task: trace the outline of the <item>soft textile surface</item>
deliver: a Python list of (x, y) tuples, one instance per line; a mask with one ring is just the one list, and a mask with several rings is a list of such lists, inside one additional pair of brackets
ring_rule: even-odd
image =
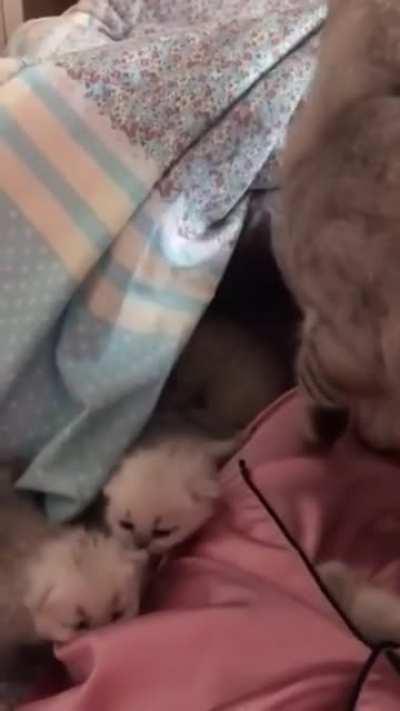
[(349, 439), (341, 441), (328, 457), (306, 454), (301, 439), (302, 405), (296, 396), (289, 394), (261, 418), (252, 437), (239, 456), (245, 458), (250, 472), (250, 484), (239, 473), (238, 456), (224, 470), (224, 494), (220, 512), (202, 535), (166, 568), (155, 588), (153, 604), (159, 611), (143, 615), (132, 623), (87, 636), (58, 653), (70, 671), (73, 687), (66, 692), (27, 706), (27, 711), (183, 711), (381, 711), (394, 711), (399, 708), (400, 680), (393, 657), (384, 650), (372, 652), (354, 633), (322, 593), (309, 564), (336, 555), (364, 567), (375, 576), (385, 578), (400, 592), (399, 535), (400, 463), (378, 458)]
[(9, 58), (0, 59), (0, 218), (2, 227), (0, 242), (0, 458), (19, 456), (33, 460), (20, 486), (46, 493), (49, 515), (60, 519), (78, 512), (93, 498), (128, 440), (135, 437), (150, 414), (173, 363), (214, 292), (239, 233), (246, 209), (246, 192), (261, 168), (282, 142), (285, 127), (311, 75), (315, 45), (311, 37), (324, 17), (324, 3), (319, 0), (162, 0), (82, 0), (63, 17), (30, 22), (11, 41)]

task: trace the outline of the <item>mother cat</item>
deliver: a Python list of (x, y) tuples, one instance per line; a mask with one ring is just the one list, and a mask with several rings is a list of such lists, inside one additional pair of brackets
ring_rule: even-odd
[(400, 0), (332, 0), (323, 34), (318, 67), (309, 96), (293, 121), (283, 162), (283, 228), (275, 245), (278, 261), (303, 311), (304, 319), (298, 362), (298, 379), (309, 398), (311, 412), (332, 412), (339, 407), (347, 411), (359, 435), (371, 446), (381, 449), (400, 449)]

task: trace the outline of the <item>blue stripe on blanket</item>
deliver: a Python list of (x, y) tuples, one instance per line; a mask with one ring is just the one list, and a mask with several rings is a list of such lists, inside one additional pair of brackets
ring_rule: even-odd
[[(156, 284), (152, 285), (139, 280), (136, 276), (119, 264), (113, 262), (108, 264), (104, 274), (123, 292), (129, 297), (133, 297), (162, 306), (189, 313), (196, 313), (204, 307), (204, 299), (197, 298), (188, 294), (167, 288), (159, 288)], [(173, 274), (171, 276), (171, 284), (174, 280)], [(179, 285), (179, 281), (176, 277), (177, 284)]]
[(58, 172), (35, 146), (30, 139), (17, 124), (4, 107), (0, 107), (0, 130), (7, 143), (43, 184), (56, 198), (65, 209), (71, 219), (83, 233), (87, 235), (90, 241), (102, 250), (109, 245), (111, 238), (107, 228), (98, 218), (92, 209), (80, 197), (77, 191), (66, 181), (62, 178)]
[(148, 187), (142, 183), (139, 177), (128, 170), (88, 127), (80, 118), (78, 114), (66, 102), (62, 95), (49, 85), (42, 77), (39, 69), (30, 67), (19, 75), (34, 92), (65, 127), (74, 139), (98, 164), (117, 185), (122, 190), (128, 195), (134, 207), (137, 207), (148, 193)]

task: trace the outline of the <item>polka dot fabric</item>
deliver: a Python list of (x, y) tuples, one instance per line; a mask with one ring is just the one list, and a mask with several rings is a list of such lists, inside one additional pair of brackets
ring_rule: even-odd
[(24, 488), (44, 492), (49, 516), (62, 520), (79, 512), (96, 494), (127, 443), (137, 435), (149, 417), (170, 370), (217, 287), (240, 232), (246, 213), (249, 188), (261, 177), (268, 186), (290, 118), (308, 85), (314, 68), (317, 32), (325, 16), (325, 3), (318, 0), (182, 0), (167, 3), (148, 0), (82, 0), (63, 16), (26, 23), (10, 43), (9, 52), (19, 56), (0, 71), (0, 77), (9, 77), (0, 88), (1, 232), (0, 243), (0, 456), (28, 456), (32, 462), (19, 484)]

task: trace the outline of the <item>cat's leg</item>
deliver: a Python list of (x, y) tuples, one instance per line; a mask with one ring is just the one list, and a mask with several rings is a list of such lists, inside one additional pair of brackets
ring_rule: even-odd
[(400, 451), (400, 400), (394, 398), (382, 397), (378, 398), (364, 399), (357, 402), (354, 408), (353, 418), (355, 428), (360, 439), (368, 446), (379, 451)]
[[(360, 410), (360, 434), (366, 429), (361, 420), (368, 419), (377, 407), (370, 407), (369, 403), (376, 403), (381, 396), (382, 390), (381, 378), (379, 374), (379, 362), (374, 349), (367, 339), (358, 334), (358, 343), (350, 345), (339, 341), (335, 329), (318, 317), (316, 313), (310, 310), (304, 320), (300, 347), (297, 362), (297, 376), (299, 385), (307, 400), (307, 420), (305, 428), (305, 435), (308, 443), (317, 444), (332, 444), (346, 429), (350, 419), (353, 425), (354, 410)], [(376, 428), (377, 423), (371, 421), (371, 430)], [(378, 433), (377, 440), (382, 439), (385, 429), (382, 434)], [(390, 426), (393, 431), (393, 421)]]
[(335, 442), (346, 430), (348, 423), (348, 410), (341, 404), (339, 394), (328, 385), (319, 360), (315, 356), (315, 350), (310, 344), (310, 340), (303, 340), (299, 352), (297, 362), (297, 376), (299, 387), (305, 398), (306, 403), (302, 434), (307, 445), (312, 447), (327, 446), (332, 446)]
[[(307, 441), (316, 444), (323, 442), (332, 444), (345, 430), (351, 415), (351, 425), (363, 442), (374, 449), (386, 451), (400, 450), (400, 387), (394, 379), (395, 366), (392, 362), (392, 371), (388, 367), (389, 358), (388, 353), (393, 357), (394, 346), (387, 336), (383, 341), (386, 370), (373, 346), (358, 333), (359, 343), (352, 351), (350, 347), (346, 347), (335, 338), (333, 332), (315, 316), (306, 317), (297, 362), (298, 383), (306, 396), (308, 404), (307, 411), (308, 422), (306, 428)], [(365, 347), (361, 357), (360, 345)]]
[[(400, 337), (398, 315), (398, 307), (384, 319), (381, 328), (381, 356), (375, 370), (379, 377), (380, 389), (375, 393), (370, 393), (369, 397), (360, 398), (355, 411), (355, 425), (361, 440), (375, 449), (385, 451), (400, 451)], [(397, 295), (397, 280), (396, 289), (392, 292)], [(397, 304), (396, 299), (394, 299), (394, 308)]]
[(357, 582), (356, 577), (350, 567), (341, 561), (331, 560), (317, 566), (317, 572), (322, 581), (333, 599), (343, 611), (344, 613), (349, 614), (351, 611), (353, 601), (357, 586)]
[(366, 641), (373, 645), (385, 643), (384, 642), (400, 645), (400, 596), (386, 590), (373, 583), (363, 579), (355, 573), (351, 567), (339, 561), (329, 561), (317, 567), (317, 571), (321, 579), (337, 604)]
[(392, 643), (390, 644), (400, 645), (400, 596), (385, 590), (373, 584), (367, 582), (360, 585), (354, 599), (352, 612), (354, 624), (371, 644)]

